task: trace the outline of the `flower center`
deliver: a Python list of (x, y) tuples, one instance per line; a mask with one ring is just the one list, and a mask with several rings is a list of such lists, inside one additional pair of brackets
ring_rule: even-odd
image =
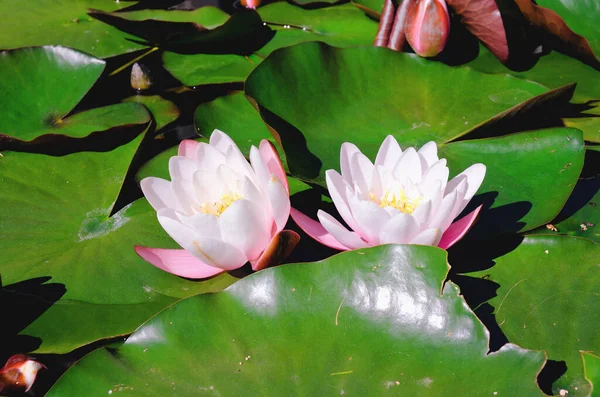
[(200, 209), (203, 213), (212, 215), (219, 216), (230, 206), (236, 201), (242, 199), (243, 197), (237, 193), (229, 192), (231, 193), (224, 194), (219, 201), (211, 202), (205, 202), (200, 205)]
[(412, 198), (408, 197), (402, 189), (400, 189), (396, 192), (390, 192), (387, 188), (384, 194), (380, 197), (378, 201), (373, 193), (370, 193), (370, 197), (372, 201), (376, 202), (381, 208), (390, 207), (394, 208), (402, 212), (410, 214), (417, 208), (419, 203), (423, 197)]

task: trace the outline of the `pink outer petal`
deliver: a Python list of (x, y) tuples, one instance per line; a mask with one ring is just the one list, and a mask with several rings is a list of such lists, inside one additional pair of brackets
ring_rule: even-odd
[(443, 249), (447, 249), (453, 245), (458, 241), (466, 234), (473, 224), (482, 207), (481, 205), (474, 210), (459, 220), (451, 224), (442, 236), (439, 245), (437, 246)]
[(350, 250), (350, 249), (340, 243), (322, 226), (320, 222), (314, 220), (292, 207), (290, 208), (290, 214), (293, 219), (300, 228), (307, 234), (315, 240), (324, 245), (342, 251)]
[(287, 179), (282, 162), (274, 146), (269, 140), (263, 139), (259, 145), (259, 151), (260, 155), (267, 166), (270, 173), (275, 175), (281, 182), (284, 186), (287, 192), (289, 193), (289, 188)]
[(196, 158), (196, 150), (199, 144), (200, 143), (193, 140), (183, 140), (180, 144), (178, 150), (178, 155), (180, 156), (184, 156), (193, 160), (197, 159)]
[(274, 235), (264, 251), (257, 260), (250, 261), (252, 269), (256, 271), (279, 264), (289, 256), (300, 240), (300, 236), (296, 232), (289, 230), (284, 230)]
[(139, 246), (134, 246), (135, 250), (138, 255), (153, 265), (163, 270), (178, 276), (189, 278), (206, 278), (225, 271), (222, 269), (210, 266), (204, 263), (192, 255), (187, 251), (183, 249), (168, 249), (154, 248)]

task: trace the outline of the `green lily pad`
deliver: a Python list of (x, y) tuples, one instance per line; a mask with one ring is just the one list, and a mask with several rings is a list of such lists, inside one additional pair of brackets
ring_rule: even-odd
[(187, 86), (193, 86), (207, 84), (215, 84), (237, 82), (243, 82), (252, 71), (263, 59), (255, 55), (247, 56), (232, 54), (196, 54), (192, 55), (180, 54), (172, 52), (165, 52), (162, 57), (164, 67), (176, 78), (182, 83)]
[(492, 268), (468, 275), (483, 277), (500, 285), (495, 295), (489, 302), (493, 306), (496, 320), (509, 341), (529, 349), (546, 349), (549, 359), (566, 362), (568, 372), (552, 386), (556, 394), (561, 389), (567, 390), (569, 396), (589, 396), (590, 386), (584, 375), (580, 351), (598, 352), (600, 348), (600, 335), (596, 329), (600, 319), (600, 296), (598, 289), (600, 274), (598, 263), (600, 256), (600, 245), (588, 240), (569, 236), (527, 236), (515, 250), (495, 260), (496, 264)]
[(421, 145), (431, 140), (441, 143), (455, 139), (489, 119), (547, 90), (538, 84), (517, 79), (511, 76), (492, 76), (476, 72), (469, 68), (453, 68), (408, 54), (398, 53), (382, 48), (369, 47), (338, 49), (319, 43), (304, 43), (275, 52), (251, 74), (246, 83), (246, 92), (259, 103), (264, 120), (280, 134), (291, 172), (305, 179), (323, 182), (325, 169), (337, 167), (339, 163), (339, 146), (346, 141), (353, 141), (368, 155), (374, 155), (386, 135), (393, 134), (403, 146)]
[[(142, 49), (146, 46), (135, 42), (138, 38), (91, 17), (88, 13), (90, 9), (108, 12), (116, 11), (135, 4), (129, 1), (117, 2), (113, 0), (42, 0), (35, 2), (22, 3), (8, 2), (0, 3), (0, 14), (4, 16), (3, 25), (4, 36), (0, 37), (0, 48), (7, 49), (32, 46), (53, 45), (62, 45), (77, 49), (100, 58), (105, 58)], [(175, 10), (171, 11), (156, 9), (125, 12), (117, 14), (126, 21), (159, 20), (159, 21), (196, 23), (207, 29), (213, 29), (223, 24), (230, 16), (214, 7), (202, 7), (193, 11)]]
[(49, 392), (48, 396), (69, 395), (76, 390), (91, 395), (104, 395), (119, 391), (143, 395), (196, 395), (203, 392), (222, 395), (294, 395), (307, 396), (354, 393), (361, 395), (382, 395), (387, 392), (424, 396), (455, 395), (542, 395), (534, 378), (544, 362), (544, 353), (527, 351), (511, 344), (495, 354), (487, 355), (488, 333), (466, 306), (453, 283), (443, 284), (448, 269), (445, 252), (434, 247), (418, 246), (381, 246), (340, 254), (321, 262), (286, 265), (261, 271), (242, 280), (221, 293), (192, 297), (170, 307), (143, 325), (121, 346), (113, 350), (100, 349), (87, 356), (68, 371)]
[[(0, 3), (0, 13), (3, 17), (2, 34), (0, 38), (0, 48), (11, 49), (22, 47), (50, 45), (59, 45), (71, 47), (95, 56), (103, 58), (137, 50), (144, 47), (125, 39), (129, 36), (115, 28), (93, 19), (87, 15), (89, 8), (99, 9), (107, 11), (115, 11), (134, 4), (129, 2), (116, 2), (112, 0), (40, 0), (35, 2), (13, 2), (9, 1)], [(66, 89), (61, 93), (69, 93)]]
[(148, 109), (154, 118), (156, 125), (156, 131), (160, 130), (178, 118), (180, 114), (180, 111), (174, 103), (165, 99), (158, 95), (149, 96), (139, 95), (138, 95), (124, 99), (123, 102), (127, 102), (140, 103)]
[[(583, 167), (585, 152), (584, 142), (580, 131), (568, 128), (556, 128), (515, 134), (496, 138), (457, 142), (444, 145), (440, 148), (440, 157), (447, 158), (452, 177), (472, 164), (480, 162), (487, 166), (486, 176), (478, 192), (482, 195), (481, 200), (494, 199), (491, 208), (496, 208), (497, 216), (492, 225), (486, 224), (487, 228), (492, 230), (505, 229), (512, 231), (526, 231), (547, 223), (559, 213), (573, 190)], [(489, 215), (485, 211), (480, 215), (484, 218)], [(476, 198), (475, 203), (480, 203)]]
[(551, 226), (537, 229), (531, 232), (533, 234), (564, 234), (586, 238), (594, 241), (600, 244), (600, 202), (600, 176), (580, 179), (573, 194), (561, 212), (553, 222)]
[[(481, 46), (479, 56), (473, 61), (468, 64), (471, 68), (487, 73), (509, 74), (519, 78), (537, 82), (549, 88), (557, 88), (572, 83), (578, 83), (572, 101), (583, 104), (591, 100), (600, 100), (600, 72), (589, 66), (575, 59), (555, 51), (540, 58), (534, 67), (525, 71), (512, 71), (503, 65), (486, 49)], [(586, 140), (600, 143), (600, 109), (594, 104), (590, 104), (589, 109), (585, 107), (581, 109), (582, 115), (576, 118), (565, 118), (565, 123), (569, 126), (582, 129)]]
[(585, 378), (591, 383), (592, 387), (592, 392), (591, 396), (595, 397), (599, 395), (598, 389), (600, 385), (600, 357), (592, 353), (586, 352), (581, 352), (581, 356), (584, 364)]
[(3, 93), (4, 100), (0, 102), (0, 112), (4, 115), (0, 120), (0, 133), (23, 140), (31, 140), (39, 136), (41, 131), (47, 130), (60, 124), (62, 120), (78, 103), (101, 75), (105, 66), (105, 62), (68, 48), (48, 46), (37, 48), (27, 48), (11, 51), (6, 51), (0, 54), (0, 89)]
[[(213, 291), (236, 280), (228, 275), (205, 282), (188, 281), (166, 273), (145, 262), (133, 250), (134, 245), (174, 248), (178, 247), (158, 224), (154, 210), (142, 199), (124, 207), (110, 216), (131, 161), (143, 136), (141, 135), (130, 142), (106, 153), (84, 152), (58, 157), (26, 153), (6, 152), (0, 159), (1, 208), (0, 249), (3, 259), (0, 269), (5, 285), (42, 277), (51, 277), (51, 282), (64, 285), (66, 292), (59, 301), (22, 332), (42, 339), (39, 352), (66, 352), (95, 340), (131, 332), (158, 309), (180, 298), (206, 291)], [(85, 322), (77, 315), (86, 311)], [(61, 324), (59, 333), (57, 324)]]
[(600, 14), (600, 3), (593, 1), (576, 1), (576, 2), (565, 0), (540, 0), (536, 2), (540, 6), (548, 8), (554, 11), (566, 22), (569, 27), (577, 33), (585, 37), (596, 54), (600, 54), (600, 28), (597, 23), (597, 15)]
[(277, 2), (265, 6), (258, 9), (260, 16), (276, 33), (273, 39), (257, 52), (261, 56), (265, 57), (277, 49), (309, 41), (321, 41), (336, 47), (371, 46), (377, 31), (378, 24), (350, 3), (337, 6), (309, 10), (298, 7), (285, 2)]

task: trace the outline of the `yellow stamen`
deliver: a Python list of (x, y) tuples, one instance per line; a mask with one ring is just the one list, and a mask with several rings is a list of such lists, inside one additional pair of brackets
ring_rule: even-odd
[(390, 192), (387, 188), (385, 192), (377, 201), (374, 193), (370, 193), (370, 197), (372, 201), (376, 202), (381, 208), (390, 207), (394, 208), (402, 212), (406, 213), (411, 214), (415, 211), (423, 197), (409, 198), (401, 188), (398, 192)]
[(214, 215), (219, 216), (230, 206), (236, 201), (243, 198), (240, 194), (229, 192), (231, 193), (224, 194), (219, 201), (213, 202), (205, 202), (201, 204), (199, 209), (204, 213)]

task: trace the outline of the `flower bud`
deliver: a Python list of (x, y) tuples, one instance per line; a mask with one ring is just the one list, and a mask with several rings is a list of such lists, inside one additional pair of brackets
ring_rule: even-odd
[(432, 57), (437, 55), (444, 49), (449, 35), (450, 27), (450, 22), (449, 15), (445, 0), (418, 0), (408, 11), (405, 33), (407, 40), (415, 52), (422, 57)]
[(7, 361), (4, 367), (0, 369), (0, 393), (9, 392), (27, 392), (32, 386), (35, 381), (38, 371), (42, 368), (46, 368), (44, 365), (23, 354), (17, 354), (10, 357)]
[(132, 88), (136, 89), (137, 91), (141, 91), (146, 90), (150, 88), (152, 84), (152, 80), (149, 73), (148, 69), (144, 66), (134, 62), (131, 72), (131, 76), (130, 81)]

